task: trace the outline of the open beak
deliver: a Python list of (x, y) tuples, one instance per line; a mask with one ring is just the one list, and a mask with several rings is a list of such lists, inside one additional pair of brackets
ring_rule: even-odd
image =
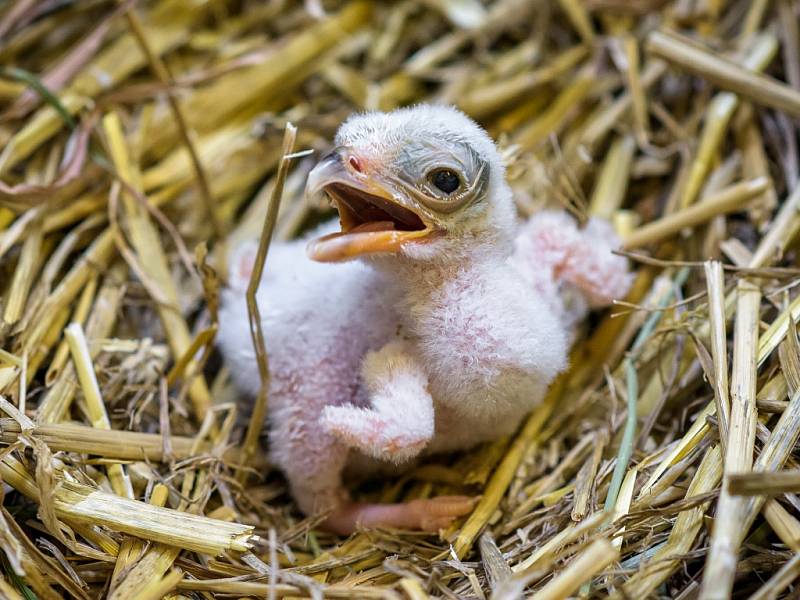
[(425, 217), (413, 208), (398, 194), (391, 191), (391, 186), (381, 182), (378, 177), (362, 173), (348, 160), (346, 165), (346, 149), (338, 149), (326, 157), (309, 173), (306, 189), (306, 197), (312, 199), (326, 194), (339, 213), (341, 231), (312, 240), (307, 247), (307, 254), (311, 259), (322, 262), (339, 262), (363, 255), (399, 252), (406, 243), (424, 241), (439, 230), (427, 221)]

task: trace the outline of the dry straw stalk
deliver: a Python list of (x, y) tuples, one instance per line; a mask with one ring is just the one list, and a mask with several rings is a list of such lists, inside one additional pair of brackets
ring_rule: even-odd
[[(675, 597), (746, 595), (761, 599), (787, 594), (799, 570), (800, 516), (797, 509), (800, 360), (796, 330), (800, 309), (798, 293), (800, 42), (795, 3), (787, 0), (620, 1), (426, 0), (392, 3), (339, 0), (296, 2), (16, 2), (0, 3), (0, 415), (0, 474), (6, 487), (0, 519), (0, 595), (11, 598), (301, 597), (366, 598)], [(426, 457), (419, 466), (351, 490), (356, 501), (400, 502), (452, 494), (479, 497), (471, 516), (437, 535), (367, 530), (345, 540), (318, 529), (321, 516), (302, 515), (260, 442), (269, 398), (243, 403), (214, 347), (230, 258), (240, 242), (263, 234), (261, 254), (334, 216), (302, 201), (306, 176), (348, 114), (430, 101), (456, 104), (497, 138), (520, 215), (566, 206), (584, 227), (607, 218), (624, 242), (635, 277), (630, 295), (576, 327), (570, 367), (514, 435), (454, 456)], [(250, 302), (265, 391), (275, 345)], [(252, 279), (268, 278), (273, 252)]]

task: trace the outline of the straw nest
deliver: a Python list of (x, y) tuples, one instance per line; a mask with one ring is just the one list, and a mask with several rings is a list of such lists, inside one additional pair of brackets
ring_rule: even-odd
[[(135, 598), (235, 596), (369, 598), (650, 597), (774, 597), (788, 589), (800, 571), (800, 473), (795, 446), (800, 430), (800, 351), (794, 322), (800, 315), (794, 241), (800, 227), (797, 119), (800, 115), (800, 44), (797, 2), (790, 0), (540, 0), (406, 0), (394, 3), (257, 1), (74, 2), (18, 0), (0, 6), (0, 410), (0, 469), (5, 491), (0, 520), (0, 596), (8, 598)], [(360, 497), (388, 501), (449, 493), (481, 495), (472, 516), (438, 537), (389, 531), (364, 531), (344, 541), (321, 532), (293, 506), (282, 478), (265, 463), (258, 441), (262, 396), (250, 421), (237, 415), (235, 391), (213, 348), (226, 253), (239, 240), (265, 234), (285, 240), (322, 217), (300, 197), (305, 175), (315, 160), (303, 150), (324, 151), (339, 123), (352, 111), (396, 106), (424, 100), (454, 103), (483, 123), (500, 142), (523, 216), (548, 203), (613, 220), (638, 273), (629, 297), (581, 328), (569, 369), (516, 435), (469, 453), (430, 461), (403, 478), (361, 488)]]

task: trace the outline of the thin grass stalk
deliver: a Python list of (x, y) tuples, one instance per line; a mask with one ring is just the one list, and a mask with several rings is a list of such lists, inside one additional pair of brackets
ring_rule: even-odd
[[(737, 145), (742, 153), (742, 173), (745, 178), (753, 178), (763, 176), (770, 177), (769, 161), (765, 151), (765, 143), (756, 119), (754, 111), (750, 110), (748, 114), (741, 117), (737, 124), (735, 133)], [(777, 194), (773, 185), (771, 185), (751, 215), (754, 221), (760, 225), (769, 219), (772, 213), (778, 206)]]
[(174, 385), (179, 379), (185, 375), (187, 367), (192, 363), (194, 358), (201, 349), (213, 342), (219, 327), (215, 324), (197, 333), (192, 342), (183, 355), (178, 358), (173, 366), (167, 374), (167, 384)]
[(772, 323), (762, 335), (759, 341), (757, 357), (759, 366), (763, 364), (786, 336), (792, 327), (800, 318), (800, 295), (791, 302), (791, 303)]
[(623, 203), (625, 197), (630, 176), (630, 172), (636, 147), (632, 135), (616, 137), (607, 154), (593, 191), (589, 206), (589, 213), (596, 217), (610, 220)]
[(794, 239), (800, 227), (800, 186), (796, 186), (788, 198), (784, 200), (768, 231), (765, 233), (753, 255), (750, 266), (754, 268), (770, 264), (785, 251), (787, 247)]
[(558, 0), (558, 1), (568, 18), (580, 35), (584, 43), (588, 45), (592, 44), (595, 38), (591, 20), (584, 4), (577, 0)]
[[(627, 411), (626, 422), (614, 470), (605, 501), (605, 510), (610, 511), (617, 501), (617, 495), (621, 486), (632, 455), (635, 441), (637, 416), (637, 406), (639, 397), (638, 378), (635, 363), (641, 352), (645, 343), (650, 337), (664, 314), (661, 310), (656, 310), (646, 320), (635, 340), (628, 355), (623, 363), (623, 367), (626, 379), (626, 391)], [(663, 308), (669, 303), (675, 292), (683, 286), (689, 274), (689, 269), (685, 266), (676, 274), (674, 283), (669, 292), (660, 299), (658, 308)]]
[[(615, 522), (629, 513), (633, 496), (636, 479), (638, 471), (635, 467), (628, 470), (619, 490), (616, 501), (613, 507), (613, 515), (612, 522)], [(622, 547), (625, 530), (624, 526), (614, 532), (614, 536), (610, 543), (619, 551)]]
[[(294, 147), (297, 130), (291, 123), (287, 123), (282, 146), (283, 157), (280, 161), (262, 230), (251, 276), (246, 293), (250, 330), (259, 372), (260, 386), (242, 446), (242, 456), (243, 464), (247, 464), (258, 449), (259, 439), (266, 416), (270, 377), (260, 312), (257, 301), (257, 292), (263, 276), (264, 266), (278, 215), (285, 180), (290, 162), (290, 156)], [(243, 482), (246, 477), (245, 471), (240, 471), (236, 478)]]
[(746, 41), (761, 28), (764, 15), (769, 4), (769, 0), (753, 0), (750, 4), (744, 19), (741, 31), (742, 40)]
[(516, 137), (516, 142), (526, 148), (533, 149), (551, 134), (556, 132), (563, 124), (568, 117), (590, 93), (595, 82), (594, 78), (587, 73), (581, 73), (560, 93), (547, 109), (535, 120), (520, 130)]
[(0, 410), (11, 416), (14, 428), (23, 431), (27, 434), (34, 429), (35, 425), (31, 419), (27, 417), (24, 411), (20, 408), (16, 407), (2, 396), (0, 396)]
[(128, 7), (126, 11), (126, 18), (133, 34), (142, 52), (146, 57), (151, 69), (165, 89), (168, 102), (179, 131), (182, 142), (188, 152), (196, 176), (201, 197), (214, 232), (219, 237), (223, 237), (224, 229), (215, 209), (214, 200), (207, 176), (191, 138), (186, 120), (173, 90), (174, 82), (166, 66), (158, 54), (154, 52), (148, 40), (147, 35), (138, 16), (133, 7)]
[(591, 493), (607, 442), (606, 436), (602, 436), (596, 435), (592, 455), (585, 463), (576, 476), (576, 480), (574, 498), (574, 504), (571, 513), (571, 517), (573, 521), (578, 522), (582, 521), (586, 516), (589, 510), (589, 505)]

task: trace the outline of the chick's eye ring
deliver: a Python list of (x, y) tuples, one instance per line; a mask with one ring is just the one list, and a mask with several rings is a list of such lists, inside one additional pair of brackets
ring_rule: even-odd
[[(411, 200), (435, 212), (445, 214), (451, 213), (461, 208), (467, 203), (476, 199), (484, 190), (487, 180), (486, 164), (481, 164), (473, 179), (465, 185), (461, 185), (462, 179), (454, 170), (440, 167), (430, 171), (425, 177), (426, 181), (419, 183), (412, 183), (403, 178), (389, 174), (387, 178), (397, 189), (408, 195)], [(441, 189), (438, 193), (431, 188), (436, 186), (431, 178), (435, 173), (444, 170), (450, 171), (458, 177), (459, 187), (457, 192), (446, 193)]]
[(461, 187), (461, 180), (457, 173), (450, 169), (444, 168), (433, 170), (429, 175), (429, 179), (433, 186), (445, 194), (450, 195)]

